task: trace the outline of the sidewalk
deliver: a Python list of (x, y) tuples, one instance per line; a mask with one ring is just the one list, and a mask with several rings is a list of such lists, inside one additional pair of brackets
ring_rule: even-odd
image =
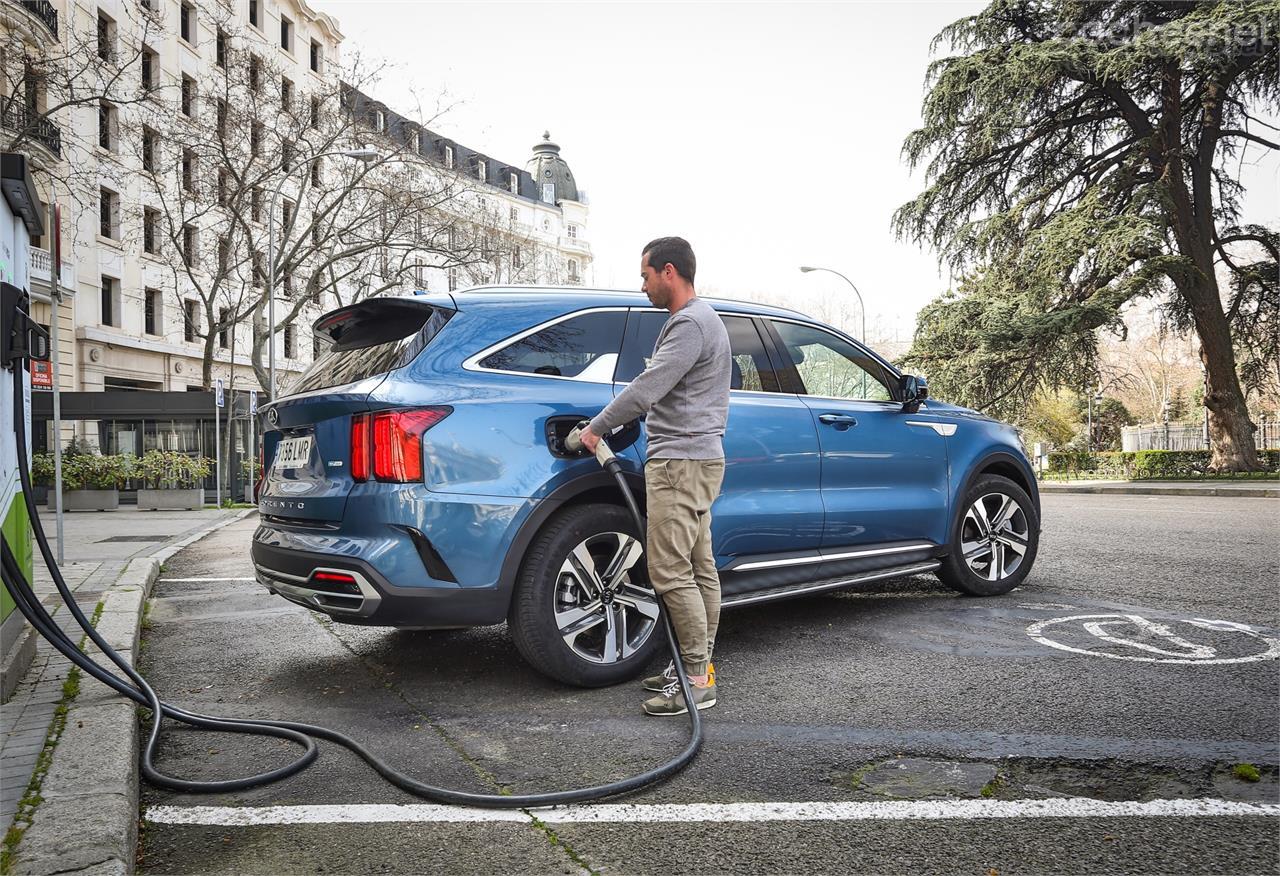
[(1127, 481), (1085, 480), (1042, 480), (1037, 483), (1041, 493), (1061, 493), (1127, 495), (1227, 496), (1258, 498), (1280, 498), (1280, 478), (1275, 479), (1182, 481), (1163, 481), (1149, 480)]
[[(162, 512), (141, 512), (129, 506), (113, 512), (81, 512), (64, 514), (65, 559), (62, 572), (84, 614), (91, 616), (103, 593), (115, 583), (131, 560), (155, 554), (169, 545), (242, 514), (240, 509)], [(60, 698), (70, 664), (42, 638), (38, 638), (36, 656), (11, 698), (0, 709), (0, 820), (7, 828), (28, 785)], [(47, 569), (36, 552), (34, 589), (46, 608), (79, 640), (81, 632), (60, 600)], [(52, 512), (40, 516), (56, 555), (55, 522)]]

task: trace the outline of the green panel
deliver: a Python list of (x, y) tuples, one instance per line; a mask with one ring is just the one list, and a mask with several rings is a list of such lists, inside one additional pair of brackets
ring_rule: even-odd
[[(23, 571), (29, 583), (33, 580), (32, 574), (33, 564), (33, 540), (26, 506), (21, 492), (16, 492), (13, 497), (0, 525), (0, 530), (16, 556), (20, 567)], [(16, 606), (5, 587), (0, 586), (0, 621), (7, 619)]]

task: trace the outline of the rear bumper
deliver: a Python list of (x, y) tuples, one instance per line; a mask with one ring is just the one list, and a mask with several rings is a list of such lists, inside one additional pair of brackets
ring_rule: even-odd
[[(260, 541), (255, 535), (252, 551), (256, 580), (274, 593), (313, 610), (323, 612), (339, 622), (381, 626), (439, 628), (481, 626), (499, 623), (505, 619), (510, 597), (510, 589), (499, 586), (462, 589), (458, 586), (398, 587), (390, 583), (370, 564), (361, 559), (280, 547)], [(341, 572), (352, 576), (359, 592), (336, 592), (314, 578), (317, 571)]]

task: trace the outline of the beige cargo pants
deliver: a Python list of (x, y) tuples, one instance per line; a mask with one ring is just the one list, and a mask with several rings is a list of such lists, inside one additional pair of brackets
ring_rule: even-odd
[(678, 639), (682, 661), (689, 675), (706, 675), (711, 657), (720, 613), (720, 585), (712, 550), (710, 507), (720, 492), (725, 466), (723, 459), (703, 460), (657, 458), (648, 460), (645, 469), (647, 513), (647, 561), (651, 583), (662, 599), (671, 619)]

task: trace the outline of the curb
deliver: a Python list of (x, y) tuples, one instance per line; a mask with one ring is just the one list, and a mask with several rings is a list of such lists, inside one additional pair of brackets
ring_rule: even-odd
[(1079, 485), (1068, 483), (1042, 482), (1038, 485), (1041, 493), (1105, 494), (1126, 495), (1216, 496), (1252, 498), (1280, 498), (1280, 487), (1260, 486), (1222, 487), (1175, 486), (1171, 487), (1161, 487), (1124, 484), (1112, 485)]
[[(82, 690), (69, 705), (65, 724), (39, 792), (42, 800), (15, 851), (13, 873), (46, 875), (76, 871), (102, 876), (135, 872), (139, 801), (138, 764), (139, 759), (137, 705), (86, 674), (81, 676)], [(115, 583), (103, 595), (102, 611), (95, 629), (133, 666), (146, 602), (163, 562), (187, 546), (253, 513), (256, 509), (247, 510), (217, 522), (161, 549), (152, 555), (130, 561)], [(89, 643), (86, 652), (92, 657), (102, 656), (98, 648)]]

